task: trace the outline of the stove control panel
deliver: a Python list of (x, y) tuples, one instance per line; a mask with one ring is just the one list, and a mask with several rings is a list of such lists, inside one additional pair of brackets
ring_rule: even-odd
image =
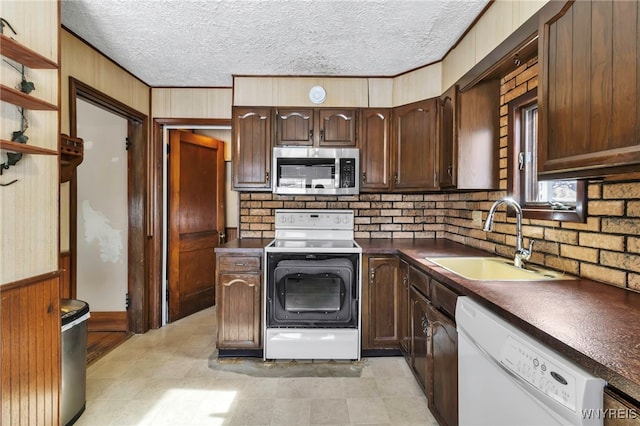
[(314, 230), (322, 229), (341, 230), (354, 230), (354, 212), (351, 210), (291, 210), (283, 209), (275, 211), (275, 223), (276, 229), (291, 229)]
[(502, 349), (500, 363), (514, 374), (559, 403), (575, 411), (576, 407), (576, 380), (571, 373), (563, 369), (522, 340), (509, 335)]

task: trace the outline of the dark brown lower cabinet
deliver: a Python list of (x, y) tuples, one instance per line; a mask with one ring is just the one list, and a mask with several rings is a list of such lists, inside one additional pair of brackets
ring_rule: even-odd
[(262, 261), (260, 256), (243, 256), (234, 254), (233, 256), (218, 256), (217, 261), (217, 269), (218, 273), (216, 295), (216, 303), (218, 315), (218, 330), (217, 347), (221, 349), (258, 349), (262, 348), (261, 335), (261, 316), (262, 276), (261, 267)]
[(424, 296), (413, 287), (411, 287), (410, 294), (411, 328), (411, 348), (410, 365), (416, 378), (430, 401), (431, 386), (431, 382), (429, 360), (429, 350), (430, 342), (428, 318), (427, 314), (429, 303), (425, 296)]
[(409, 266), (407, 262), (401, 259), (398, 270), (400, 285), (400, 291), (398, 307), (399, 307), (400, 350), (407, 359), (410, 354), (411, 341), (410, 324), (409, 293)]
[(436, 418), (441, 425), (458, 425), (458, 377), (457, 352), (458, 342), (456, 325), (449, 317), (439, 311), (430, 303), (427, 308), (427, 316), (431, 343), (429, 347), (429, 357), (432, 371), (431, 375), (432, 385), (431, 397), (429, 399), (429, 407)]
[(397, 256), (365, 256), (363, 260), (363, 303), (367, 304), (363, 308), (362, 349), (399, 349), (400, 331), (399, 327), (400, 319), (399, 308), (401, 288), (398, 277), (399, 260)]
[(440, 425), (453, 426), (458, 424), (458, 342), (456, 326), (453, 319), (457, 294), (416, 268), (410, 266), (409, 273), (410, 346), (409, 364), (417, 380), (427, 396), (429, 408)]
[(630, 401), (609, 387), (606, 387), (604, 393), (604, 413), (606, 414), (604, 418), (604, 426), (640, 426), (640, 406), (635, 402)]

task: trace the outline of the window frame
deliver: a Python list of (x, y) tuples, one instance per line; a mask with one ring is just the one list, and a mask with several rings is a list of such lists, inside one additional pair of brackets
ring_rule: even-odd
[(518, 166), (519, 154), (524, 143), (522, 124), (523, 110), (537, 102), (537, 88), (534, 88), (508, 102), (508, 121), (507, 148), (509, 152), (507, 168), (507, 188), (513, 198), (522, 206), (523, 218), (545, 220), (552, 220), (570, 222), (586, 222), (586, 182), (582, 180), (576, 180), (576, 204), (575, 209), (567, 210), (552, 209), (549, 205), (538, 203), (528, 203), (524, 201), (523, 180), (521, 174), (517, 172)]

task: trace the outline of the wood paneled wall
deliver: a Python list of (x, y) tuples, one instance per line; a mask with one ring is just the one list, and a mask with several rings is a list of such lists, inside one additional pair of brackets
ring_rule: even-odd
[(152, 110), (152, 116), (155, 118), (188, 118), (192, 119), (196, 118), (211, 119), (231, 119), (232, 115), (231, 107), (232, 103), (232, 88), (151, 88)]
[[(246, 77), (236, 76), (234, 80), (234, 106), (277, 106), (338, 107), (368, 107), (368, 78), (322, 77)], [(317, 84), (325, 88), (327, 95), (326, 101), (320, 105), (313, 104), (309, 99), (308, 95), (311, 88)]]
[[(0, 285), (57, 270), (58, 258), (58, 164), (56, 155), (41, 155), (25, 154), (16, 166), (4, 171), (0, 179), (0, 183), (5, 184), (17, 179), (13, 185), (0, 188)], [(9, 35), (21, 44), (58, 63), (58, 2), (54, 0), (37, 2), (0, 1), (0, 16), (10, 22), (18, 34), (14, 35), (6, 28), (5, 35)], [(25, 134), (29, 137), (28, 144), (54, 150), (58, 150), (58, 111), (24, 110), (29, 126)], [(30, 95), (58, 106), (58, 69), (39, 70), (26, 68), (25, 72), (27, 79), (34, 82), (36, 89)], [(20, 114), (17, 107), (6, 102), (1, 102), (0, 128), (5, 139), (15, 130), (20, 130)], [(2, 60), (0, 78), (3, 84), (14, 88), (20, 81), (20, 74)], [(6, 162), (4, 150), (0, 162)]]
[(60, 31), (61, 55), (61, 133), (70, 134), (69, 106), (69, 76), (73, 77), (93, 88), (119, 101), (145, 115), (149, 116), (150, 88), (144, 83), (131, 75), (104, 56), (64, 29)]
[(494, 49), (519, 27), (544, 6), (549, 0), (522, 0), (518, 1), (506, 0), (495, 0), (491, 6), (468, 32), (455, 48), (442, 60), (442, 87), (444, 91), (450, 87)]
[(1, 337), (2, 341), (1, 356), (2, 413), (0, 423), (13, 426), (28, 425), (59, 425), (60, 407), (61, 329), (58, 278), (56, 274), (48, 274), (24, 282), (16, 283), (0, 287)]

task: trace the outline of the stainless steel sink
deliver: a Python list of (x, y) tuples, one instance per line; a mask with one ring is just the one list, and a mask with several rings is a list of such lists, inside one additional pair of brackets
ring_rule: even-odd
[(526, 269), (518, 268), (513, 265), (513, 261), (499, 257), (426, 257), (425, 259), (442, 267), (460, 276), (470, 280), (489, 281), (528, 281), (551, 280), (571, 280), (576, 278), (560, 272), (528, 265)]

